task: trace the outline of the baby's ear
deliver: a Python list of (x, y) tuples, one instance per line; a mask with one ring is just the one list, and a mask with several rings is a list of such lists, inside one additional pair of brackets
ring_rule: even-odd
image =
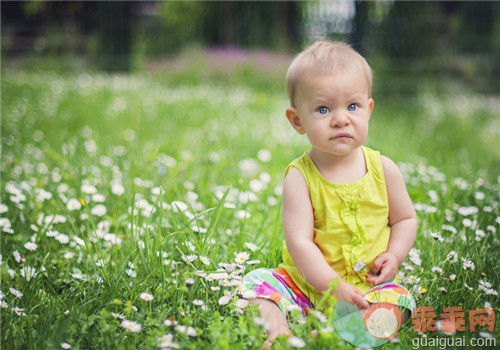
[(286, 116), (288, 120), (292, 126), (299, 134), (303, 135), (305, 132), (305, 130), (301, 122), (297, 113), (297, 110), (293, 107), (288, 107), (285, 112)]

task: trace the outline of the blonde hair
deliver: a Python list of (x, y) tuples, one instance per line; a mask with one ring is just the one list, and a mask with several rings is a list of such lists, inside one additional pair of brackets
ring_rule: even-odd
[(306, 70), (312, 68), (321, 72), (330, 73), (343, 69), (349, 66), (356, 65), (360, 68), (365, 71), (368, 82), (368, 89), (370, 96), (372, 87), (373, 74), (371, 69), (365, 58), (362, 56), (349, 45), (342, 42), (333, 42), (326, 40), (320, 40), (315, 42), (295, 57), (288, 69), (285, 80), (287, 93), (290, 100), (291, 106), (294, 106), (294, 100), (296, 87), (300, 79), (301, 74)]

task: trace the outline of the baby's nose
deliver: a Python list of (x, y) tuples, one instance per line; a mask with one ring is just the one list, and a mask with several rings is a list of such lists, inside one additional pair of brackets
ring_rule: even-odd
[(333, 113), (333, 116), (331, 122), (332, 127), (341, 127), (346, 125), (349, 121), (348, 117), (346, 113), (342, 111), (337, 111)]

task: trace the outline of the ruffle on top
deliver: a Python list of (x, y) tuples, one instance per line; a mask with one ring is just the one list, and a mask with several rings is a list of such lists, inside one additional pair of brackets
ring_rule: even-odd
[(354, 271), (354, 267), (359, 263), (366, 244), (366, 230), (364, 225), (361, 220), (360, 210), (361, 188), (354, 193), (350, 191), (348, 192), (337, 189), (337, 195), (341, 198), (342, 202), (340, 210), (340, 218), (343, 224), (348, 228), (352, 235), (351, 241), (347, 244), (343, 244), (342, 247), (343, 254), (346, 262), (346, 268), (348, 275), (356, 276), (364, 281), (365, 280), (364, 276), (366, 273), (366, 267), (357, 272)]

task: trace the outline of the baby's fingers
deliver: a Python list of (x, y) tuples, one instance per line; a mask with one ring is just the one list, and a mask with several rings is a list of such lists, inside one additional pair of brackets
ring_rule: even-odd
[(357, 294), (354, 294), (352, 298), (352, 302), (356, 305), (362, 309), (366, 309), (370, 306), (369, 305), (368, 301), (361, 296)]
[(366, 276), (366, 281), (369, 283), (373, 283), (374, 285), (374, 282), (379, 276), (375, 274), (371, 273), (368, 273)]

